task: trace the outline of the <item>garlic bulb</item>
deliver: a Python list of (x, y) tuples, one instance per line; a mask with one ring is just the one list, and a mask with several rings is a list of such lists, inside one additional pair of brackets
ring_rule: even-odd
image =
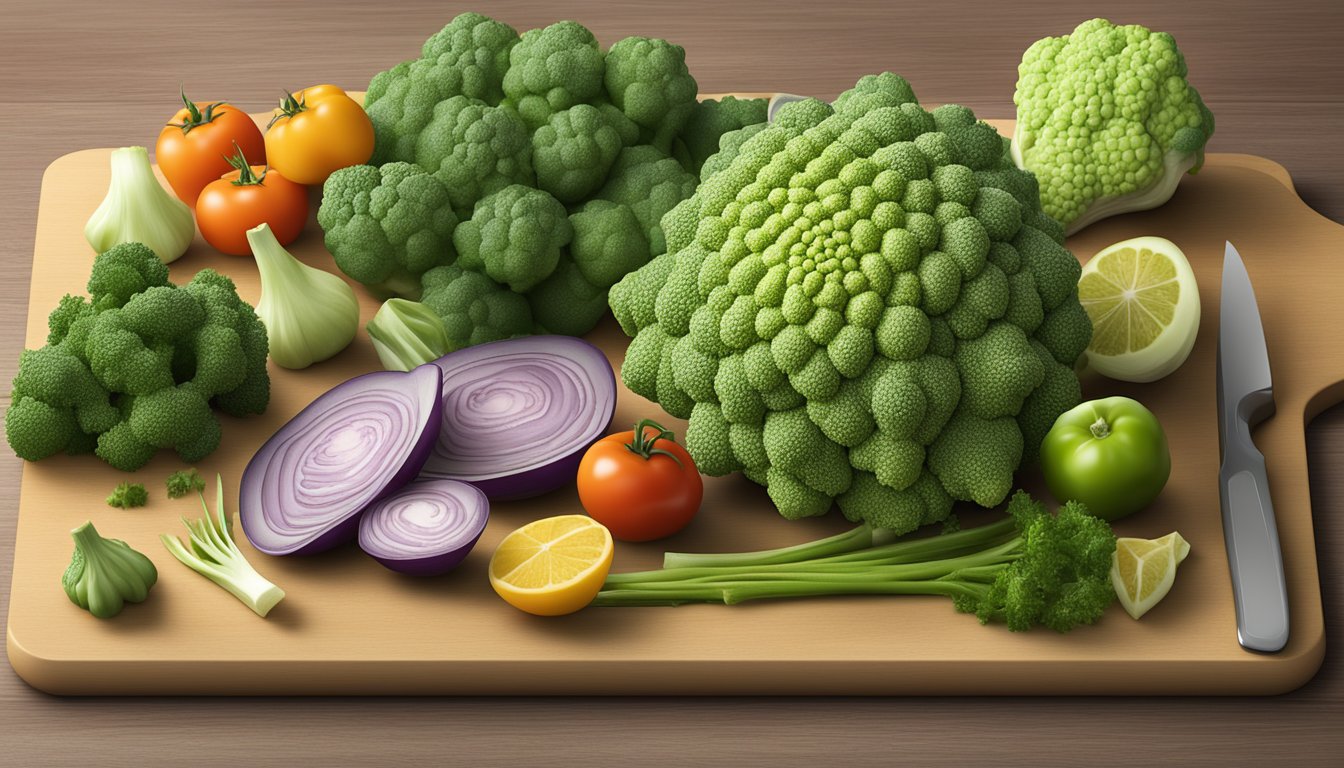
[(262, 295), (255, 309), (268, 332), (270, 358), (278, 365), (292, 369), (301, 369), (329, 358), (346, 348), (354, 339), (359, 323), (359, 306), (353, 289), (339, 276), (302, 264), (281, 246), (266, 223), (247, 231), (247, 238), (259, 269)]
[(113, 151), (111, 158), (111, 178), (107, 195), (86, 223), (85, 237), (95, 251), (102, 253), (116, 245), (132, 242), (142, 243), (152, 249), (162, 262), (171, 263), (183, 255), (192, 241), (195, 233), (195, 225), (191, 208), (164, 189), (153, 172), (146, 147), (124, 147)]

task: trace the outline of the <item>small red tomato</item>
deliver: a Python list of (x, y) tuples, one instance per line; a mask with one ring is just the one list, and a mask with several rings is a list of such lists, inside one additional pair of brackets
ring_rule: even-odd
[(607, 527), (615, 538), (626, 541), (648, 541), (667, 537), (683, 529), (694, 517), (700, 506), (703, 494), (702, 479), (689, 453), (675, 441), (673, 434), (651, 420), (643, 419), (632, 430), (610, 435), (598, 441), (585, 453), (578, 470), (577, 481), (580, 501), (590, 516)]
[(295, 240), (304, 228), (308, 214), (308, 197), (306, 188), (265, 167), (249, 165), (240, 149), (229, 162), (237, 169), (208, 184), (202, 191), (196, 203), (197, 224), (204, 239), (212, 246), (225, 254), (246, 256), (252, 253), (246, 235), (247, 231), (264, 223), (268, 224), (280, 245), (286, 245)]

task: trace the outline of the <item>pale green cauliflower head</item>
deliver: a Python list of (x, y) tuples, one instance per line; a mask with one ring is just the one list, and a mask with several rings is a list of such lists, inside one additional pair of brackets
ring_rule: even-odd
[(1071, 34), (1039, 40), (1023, 54), (1014, 101), (1018, 109), (1012, 152), (1016, 164), (1038, 176), (1043, 209), (1072, 233), (1100, 219), (1120, 213), (1156, 207), (1169, 200), (1182, 176), (1202, 166), (1204, 148), (1214, 129), (1213, 116), (1187, 78), (1187, 64), (1171, 35), (1137, 25), (1117, 26), (1102, 18), (1081, 23)]
[(1091, 326), (1076, 297), (1079, 264), (1063, 245), (1057, 224), (1041, 213), (1033, 178), (1010, 165), (1001, 136), (963, 107), (944, 106), (931, 113), (919, 107), (904, 79), (890, 74), (865, 79), (832, 108), (814, 99), (786, 106), (775, 123), (749, 133), (743, 142), (725, 139), (698, 191), (663, 219), (669, 250), (610, 289), (610, 304), (623, 329), (634, 337), (621, 371), (627, 387), (689, 421), (686, 444), (702, 471), (713, 476), (739, 471), (764, 486), (784, 517), (820, 516), (837, 503), (846, 517), (901, 532), (947, 517), (955, 499), (992, 507), (1006, 497), (1018, 466), (1032, 457), (1055, 418), (1082, 397), (1071, 367), (1091, 339)]

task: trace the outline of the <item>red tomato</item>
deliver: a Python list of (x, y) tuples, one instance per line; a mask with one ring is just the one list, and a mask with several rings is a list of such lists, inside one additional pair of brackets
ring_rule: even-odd
[(249, 166), (240, 150), (230, 161), (238, 169), (210, 183), (202, 192), (196, 204), (197, 224), (205, 240), (219, 251), (230, 255), (247, 256), (251, 251), (246, 235), (247, 231), (264, 223), (268, 224), (281, 245), (286, 245), (296, 239), (306, 224), (308, 213), (308, 197), (306, 188), (287, 179), (278, 173), (260, 166)]
[(226, 102), (209, 103), (188, 101), (183, 93), (182, 99), (185, 105), (161, 131), (156, 144), (155, 154), (157, 163), (177, 196), (188, 205), (195, 205), (203, 188), (230, 170), (229, 158), (237, 144), (252, 161), (264, 164), (266, 160), (264, 138), (256, 123), (242, 110)]
[(608, 528), (615, 538), (627, 541), (649, 541), (669, 536), (683, 529), (694, 517), (700, 506), (703, 494), (703, 482), (689, 453), (673, 439), (673, 435), (651, 420), (645, 419), (635, 425), (635, 430), (609, 435), (593, 445), (582, 458), (577, 475), (579, 498), (589, 515)]

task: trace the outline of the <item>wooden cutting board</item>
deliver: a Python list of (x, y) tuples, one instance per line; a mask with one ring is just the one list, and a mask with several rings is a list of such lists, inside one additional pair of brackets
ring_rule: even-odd
[[(1068, 243), (1082, 260), (1114, 241), (1146, 233), (1169, 237), (1185, 251), (1199, 281), (1203, 310), (1199, 340), (1188, 362), (1172, 376), (1148, 386), (1088, 379), (1086, 397), (1127, 394), (1147, 403), (1165, 425), (1175, 462), (1170, 482), (1156, 504), (1116, 525), (1118, 535), (1156, 537), (1178, 529), (1194, 547), (1166, 601), (1136, 623), (1115, 604), (1098, 624), (1062, 636), (1046, 630), (1015, 634), (955, 612), (945, 598), (838, 598), (753, 604), (587, 610), (549, 620), (521, 614), (494, 595), (485, 576), (489, 554), (508, 530), (543, 516), (581, 511), (572, 488), (527, 501), (495, 504), (489, 527), (462, 567), (447, 576), (419, 579), (391, 573), (351, 546), (311, 558), (270, 558), (239, 542), (255, 566), (289, 594), (267, 619), (259, 618), (214, 584), (175, 562), (158, 541), (159, 533), (183, 533), (178, 517), (200, 513), (196, 500), (167, 500), (162, 480), (182, 464), (165, 453), (131, 478), (90, 457), (57, 457), (23, 467), (7, 639), (13, 669), (36, 688), (62, 694), (1266, 694), (1288, 691), (1309, 680), (1324, 659), (1324, 632), (1304, 442), (1305, 422), (1344, 396), (1344, 347), (1338, 286), (1344, 285), (1344, 228), (1314, 213), (1298, 198), (1285, 169), (1263, 158), (1215, 153), (1163, 209), (1101, 221)], [(1278, 655), (1252, 655), (1237, 643), (1218, 501), (1214, 355), (1223, 244), (1230, 239), (1240, 249), (1258, 295), (1271, 359), (1278, 413), (1254, 434), (1266, 457), (1283, 549), (1292, 616), (1291, 643)], [(94, 149), (61, 157), (44, 174), (28, 315), (27, 347), (44, 343), (46, 315), (64, 293), (82, 291), (92, 258), (81, 227), (105, 194), (110, 149)], [(704, 506), (690, 529), (661, 543), (618, 545), (614, 571), (658, 567), (663, 550), (728, 551), (794, 544), (844, 529), (840, 517), (788, 523), (775, 512), (761, 488), (738, 476), (706, 479)], [(59, 584), (73, 548), (68, 531), (87, 520), (152, 557), (161, 576), (149, 599), (111, 620), (99, 621), (69, 602)], [(227, 506), (235, 510), (239, 477), (254, 449), (291, 416), (331, 385), (379, 366), (364, 332), (338, 358), (299, 372), (272, 367), (274, 399), (265, 416), (225, 420), (223, 447), (199, 466), (204, 475), (223, 473)], [(244, 299), (255, 303), (260, 288), (251, 260), (220, 255), (198, 239), (171, 270), (176, 283), (209, 266), (234, 277)], [(102, 502), (118, 481), (143, 481), (152, 493), (149, 506), (124, 512)], [(666, 419), (657, 406), (621, 388), (615, 424), (619, 430), (645, 415)], [(335, 271), (315, 223), (290, 249), (307, 263)], [(610, 318), (590, 336), (619, 367), (626, 341)], [(359, 290), (365, 322), (378, 304)], [(962, 520), (972, 525), (986, 514), (966, 510)], [(1022, 484), (1039, 491), (1039, 478), (1026, 475)]]

